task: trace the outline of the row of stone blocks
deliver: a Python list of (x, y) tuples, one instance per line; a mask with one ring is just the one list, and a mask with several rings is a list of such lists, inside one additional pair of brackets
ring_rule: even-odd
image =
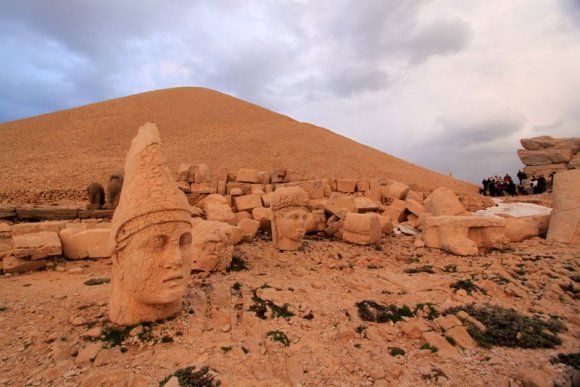
[(524, 170), (529, 177), (543, 175), (547, 177), (553, 172), (562, 172), (569, 169), (580, 169), (580, 138), (574, 138), (556, 139), (549, 136), (542, 136), (526, 139), (521, 139), (520, 142), (525, 149), (518, 149), (518, 155), (520, 159), (525, 166)]
[(103, 258), (110, 256), (109, 240), (110, 228), (110, 223), (72, 223), (64, 221), (48, 221), (39, 223), (21, 223), (10, 226), (5, 223), (0, 223), (0, 255), (3, 271), (7, 273), (16, 273), (41, 269), (47, 266), (47, 258), (62, 256), (68, 259)]
[(87, 219), (94, 218), (111, 218), (113, 214), (114, 210), (86, 210), (62, 208), (29, 208), (7, 207), (0, 207), (0, 219), (7, 219), (19, 221), (34, 221), (57, 220)]

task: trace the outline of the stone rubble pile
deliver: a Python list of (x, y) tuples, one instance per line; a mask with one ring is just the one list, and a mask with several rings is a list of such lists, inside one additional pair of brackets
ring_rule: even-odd
[(548, 176), (554, 172), (559, 172), (575, 168), (580, 168), (580, 138), (572, 138), (556, 139), (549, 136), (541, 136), (532, 138), (519, 140), (524, 149), (518, 149), (518, 155), (520, 159), (525, 166), (524, 171), (529, 178), (541, 175)]

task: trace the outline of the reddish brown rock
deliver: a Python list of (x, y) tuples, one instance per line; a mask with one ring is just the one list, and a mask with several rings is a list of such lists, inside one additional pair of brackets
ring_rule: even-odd
[(382, 231), (379, 216), (375, 214), (362, 214), (348, 213), (345, 218), (343, 229), (343, 234), (342, 236), (345, 241), (357, 244), (364, 245), (372, 244), (378, 242), (382, 234)]
[(40, 232), (13, 236), (13, 255), (17, 258), (26, 258), (30, 260), (36, 260), (45, 258), (51, 256), (57, 256), (62, 254), (62, 246), (60, 238), (56, 232), (48, 231), (42, 231)]
[(336, 182), (337, 186), (336, 191), (346, 193), (352, 193), (356, 192), (357, 182), (357, 180), (351, 179), (337, 179)]
[(233, 198), (234, 205), (238, 212), (243, 211), (250, 211), (255, 208), (262, 207), (262, 200), (260, 195), (244, 195), (242, 196), (237, 196)]

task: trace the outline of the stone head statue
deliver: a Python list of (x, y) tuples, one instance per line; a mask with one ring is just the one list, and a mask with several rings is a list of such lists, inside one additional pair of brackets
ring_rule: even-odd
[(307, 217), (307, 208), (309, 197), (305, 191), (297, 187), (282, 187), (273, 192), (271, 207), (273, 215), (272, 232), (273, 243), (275, 247), (281, 250), (296, 250), (301, 246), (303, 238), (305, 234)]
[(109, 307), (109, 317), (111, 322), (121, 325), (129, 325), (160, 320), (172, 316), (180, 310), (183, 296), (187, 289), (192, 258), (191, 211), (186, 197), (175, 185), (172, 175), (160, 150), (160, 140), (157, 128), (154, 124), (148, 123), (139, 129), (138, 135), (134, 138), (126, 160), (124, 184), (119, 203), (112, 220), (111, 236), (113, 272), (112, 277), (112, 290)]
[(233, 232), (234, 227), (223, 222), (200, 220), (194, 221), (192, 230), (194, 235), (192, 244), (193, 248), (193, 259), (192, 270), (211, 271), (224, 271), (230, 266), (233, 256), (234, 251)]

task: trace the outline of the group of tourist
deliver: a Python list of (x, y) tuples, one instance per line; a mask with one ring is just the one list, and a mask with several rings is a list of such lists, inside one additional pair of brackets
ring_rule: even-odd
[[(510, 175), (506, 174), (503, 178), (498, 175), (487, 177), (482, 182), (482, 187), (480, 190), (480, 194), (487, 196), (497, 197), (498, 196), (508, 196), (539, 194), (546, 192), (548, 185), (547, 180), (542, 173), (538, 176), (532, 176), (530, 180), (524, 171), (518, 170), (517, 177), (519, 181), (519, 185), (515, 183)], [(550, 179), (549, 186), (552, 186), (554, 171), (549, 175)]]

